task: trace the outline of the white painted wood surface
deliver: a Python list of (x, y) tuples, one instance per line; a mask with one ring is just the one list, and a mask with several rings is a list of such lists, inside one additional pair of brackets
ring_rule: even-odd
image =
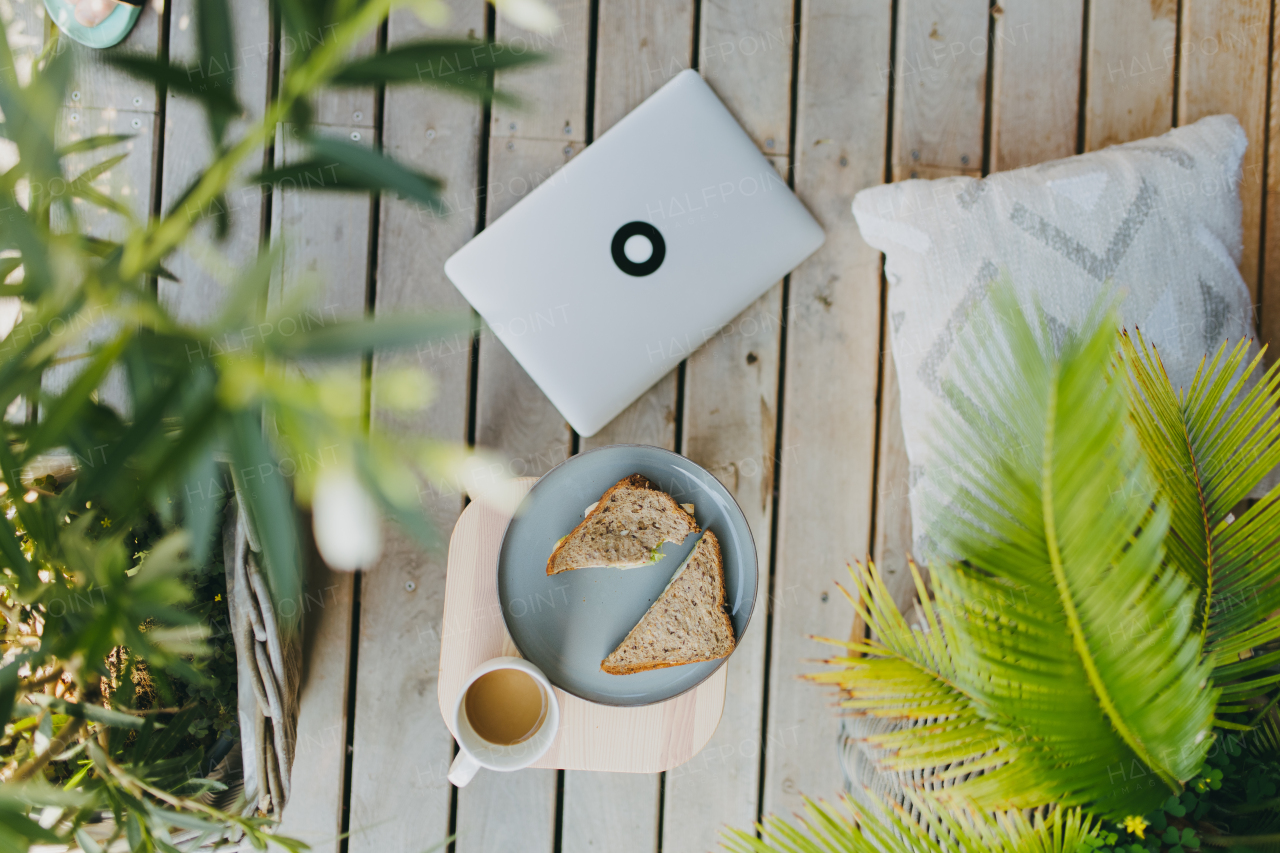
[[(112, 109), (123, 112), (149, 114), (153, 119), (157, 109), (157, 92), (155, 86), (142, 82), (111, 67), (102, 58), (101, 52), (81, 45), (67, 38), (63, 45), (72, 52), (76, 65), (75, 83), (69, 87), (64, 105), (69, 108)], [(152, 0), (143, 4), (143, 9), (133, 29), (119, 45), (119, 50), (151, 56), (159, 56), (161, 27), (164, 2)]]
[(1003, 171), (1069, 156), (1075, 153), (1079, 113), (1080, 70), (1083, 33), (1083, 0), (1003, 0), (995, 17), (994, 48), (994, 75), (991, 108), (990, 172)]
[[(763, 811), (786, 814), (799, 810), (802, 795), (830, 797), (843, 784), (835, 750), (839, 725), (830, 692), (797, 679), (828, 651), (808, 635), (846, 637), (853, 614), (833, 583), (846, 576), (846, 563), (867, 557), (870, 545), (876, 425), (876, 392), (880, 337), (880, 254), (862, 242), (848, 202), (859, 189), (882, 183), (888, 135), (888, 68), (890, 47), (890, 2), (850, 4), (837, 0), (809, 1), (802, 6), (795, 155), (795, 189), (826, 230), (826, 244), (790, 275), (782, 429), (777, 463), (780, 467), (777, 553), (770, 609), (772, 621)], [(838, 61), (848, 71), (834, 76), (829, 69)]]
[[(1084, 150), (1089, 151), (1131, 140), (1164, 133), (1172, 126), (1174, 100), (1173, 83), (1177, 35), (1178, 0), (1110, 0), (1090, 3), (1087, 38), (1088, 50), (1087, 86), (1084, 109)], [(1229, 5), (1230, 0), (1226, 0), (1217, 6)]]
[(566, 773), (563, 809), (563, 825), (561, 850), (566, 853), (648, 853), (658, 849), (657, 845), (660, 817), (660, 774), (615, 773), (571, 771)]
[(1078, 0), (1015, 0), (1001, 4), (1003, 13), (996, 17), (995, 64), (998, 69), (993, 101), (991, 172), (1004, 171), (1073, 155), (1076, 151), (1079, 121), (1080, 70), (1083, 30), (1083, 3)]
[[(1111, 3), (1091, 3), (1089, 11), (1089, 61), (1084, 101), (1084, 150), (1089, 151), (1166, 132), (1172, 125), (1175, 100), (1174, 81), (1178, 5), (1176, 1), (1117, 0)], [(1224, 8), (1229, 2), (1214, 4)]]
[[(562, 23), (552, 35), (538, 36), (514, 27), (501, 17), (497, 21), (496, 40), (552, 54), (552, 61), (534, 67), (497, 75), (496, 85), (520, 99), (520, 107), (494, 105), (491, 116), (487, 183), (485, 189), (487, 222), (492, 222), (581, 151), (586, 139), (586, 106), (589, 3), (584, 0), (558, 0), (552, 4)], [(496, 451), (508, 459), (511, 475), (539, 475), (571, 455), (573, 444), (573, 431), (501, 343), (491, 335), (482, 336), (478, 368), (476, 445)]]
[(899, 0), (894, 68), (890, 69), (896, 93), (891, 174), (895, 180), (917, 177), (928, 178), (959, 174), (980, 175), (983, 152), (983, 125), (987, 68), (989, 5), (987, 0)]

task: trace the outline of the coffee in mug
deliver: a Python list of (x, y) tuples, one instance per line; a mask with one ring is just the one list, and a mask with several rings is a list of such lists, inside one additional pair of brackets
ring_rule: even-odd
[(523, 670), (506, 668), (490, 671), (481, 676), (466, 690), (465, 705), (466, 715), (476, 734), (490, 743), (507, 746), (523, 743), (537, 732), (547, 713), (546, 695), (535, 678)]
[(519, 657), (505, 656), (489, 660), (477, 667), (465, 681), (455, 700), (451, 726), (460, 747), (448, 775), (449, 781), (459, 787), (466, 785), (480, 768), (502, 771), (514, 771), (534, 764), (550, 749), (557, 736), (559, 724), (559, 706), (552, 685), (537, 667)]

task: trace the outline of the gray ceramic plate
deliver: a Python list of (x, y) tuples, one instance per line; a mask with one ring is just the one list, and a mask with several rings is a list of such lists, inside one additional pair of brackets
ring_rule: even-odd
[(709, 473), (686, 458), (660, 448), (641, 445), (613, 445), (575, 455), (546, 474), (531, 488), (505, 532), (498, 563), (498, 593), (508, 631), (523, 656), (541, 669), (555, 686), (586, 700), (609, 705), (638, 706), (663, 701), (695, 687), (711, 675), (727, 658), (623, 676), (604, 674), (599, 665), (644, 615), (702, 534), (689, 536), (682, 545), (664, 544), (664, 558), (651, 566), (631, 569), (585, 568), (547, 577), (545, 565), (556, 542), (582, 521), (584, 510), (620, 479), (638, 472), (683, 503), (694, 503), (698, 526), (715, 533), (722, 547), (727, 591), (726, 607), (740, 643), (754, 607), (758, 575), (754, 541), (742, 512), (728, 491)]

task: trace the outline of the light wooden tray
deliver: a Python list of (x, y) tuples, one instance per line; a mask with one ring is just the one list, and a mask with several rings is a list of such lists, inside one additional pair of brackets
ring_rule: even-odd
[[(684, 763), (698, 753), (713, 735), (723, 711), (728, 667), (723, 666), (698, 687), (662, 703), (634, 708), (607, 706), (589, 702), (556, 689), (561, 715), (560, 732), (550, 749), (533, 767), (544, 768), (645, 773), (662, 772)], [(480, 502), (472, 502), (462, 513), (451, 536), (448, 557), (437, 698), (444, 718), (449, 725), (459, 690), (468, 674), (483, 661), (502, 655), (519, 655), (505, 628), (496, 588), (497, 563), (501, 541), (511, 515)], [(537, 478), (523, 478), (519, 482), (527, 492)]]

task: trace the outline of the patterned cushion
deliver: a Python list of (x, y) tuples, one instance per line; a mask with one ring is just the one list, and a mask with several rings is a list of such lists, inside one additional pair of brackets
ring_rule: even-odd
[(944, 463), (932, 450), (938, 410), (946, 405), (942, 383), (954, 360), (957, 341), (984, 302), (990, 281), (1007, 272), (1025, 308), (1037, 299), (1056, 338), (1077, 326), (1102, 294), (1117, 293), (1125, 326), (1138, 327), (1156, 346), (1175, 385), (1188, 386), (1203, 356), (1226, 341), (1255, 336), (1249, 292), (1237, 268), (1242, 252), (1241, 204), (1238, 192), (1246, 136), (1234, 116), (1209, 117), (1157, 137), (984, 178), (955, 177), (932, 181), (915, 180), (869, 188), (857, 194), (852, 206), (864, 240), (886, 254), (887, 304), (892, 350), (900, 385), (903, 427), (910, 472), (910, 498), (916, 555), (927, 556), (931, 544), (922, 521), (922, 507), (934, 498)]

